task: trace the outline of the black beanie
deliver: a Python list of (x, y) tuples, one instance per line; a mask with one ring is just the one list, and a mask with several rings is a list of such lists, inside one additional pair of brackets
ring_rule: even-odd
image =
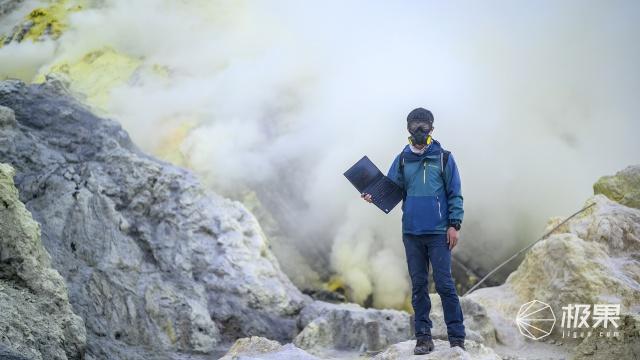
[(408, 114), (407, 119), (407, 124), (408, 124), (413, 121), (426, 121), (430, 123), (432, 125), (434, 121), (434, 118), (432, 113), (428, 110), (421, 107), (420, 107), (413, 110)]

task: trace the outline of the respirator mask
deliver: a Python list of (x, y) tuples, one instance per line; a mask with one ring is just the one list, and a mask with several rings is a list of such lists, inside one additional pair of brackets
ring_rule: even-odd
[(431, 141), (431, 137), (430, 133), (432, 129), (430, 123), (424, 122), (413, 122), (408, 126), (411, 136), (408, 137), (409, 143), (412, 145), (428, 145)]

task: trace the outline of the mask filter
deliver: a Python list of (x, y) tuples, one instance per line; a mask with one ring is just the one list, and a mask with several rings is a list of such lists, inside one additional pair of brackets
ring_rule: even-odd
[(431, 136), (429, 134), (430, 131), (424, 128), (425, 127), (420, 127), (415, 130), (416, 131), (411, 132), (411, 136), (409, 137), (408, 138), (410, 144), (415, 145), (426, 145), (430, 144), (431, 140)]

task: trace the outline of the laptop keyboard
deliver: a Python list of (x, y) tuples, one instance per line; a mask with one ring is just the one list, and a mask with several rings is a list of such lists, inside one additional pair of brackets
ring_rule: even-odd
[[(388, 187), (385, 191), (385, 185), (384, 181), (378, 181), (371, 190), (373, 199), (373, 200), (377, 205), (379, 201), (385, 197), (389, 191)], [(378, 194), (374, 197), (373, 198), (373, 194)]]

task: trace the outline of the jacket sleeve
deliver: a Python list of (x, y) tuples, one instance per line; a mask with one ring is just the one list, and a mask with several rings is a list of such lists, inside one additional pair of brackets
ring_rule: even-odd
[(401, 173), (399, 164), (400, 158), (400, 154), (398, 154), (392, 163), (389, 170), (386, 176), (390, 179), (404, 190), (404, 181), (403, 174)]
[(456, 223), (454, 222), (462, 223), (464, 214), (463, 205), (463, 198), (461, 190), (461, 182), (460, 177), (456, 163), (452, 153), (450, 153), (444, 173), (445, 187), (447, 198), (449, 212), (448, 217), (450, 223)]

